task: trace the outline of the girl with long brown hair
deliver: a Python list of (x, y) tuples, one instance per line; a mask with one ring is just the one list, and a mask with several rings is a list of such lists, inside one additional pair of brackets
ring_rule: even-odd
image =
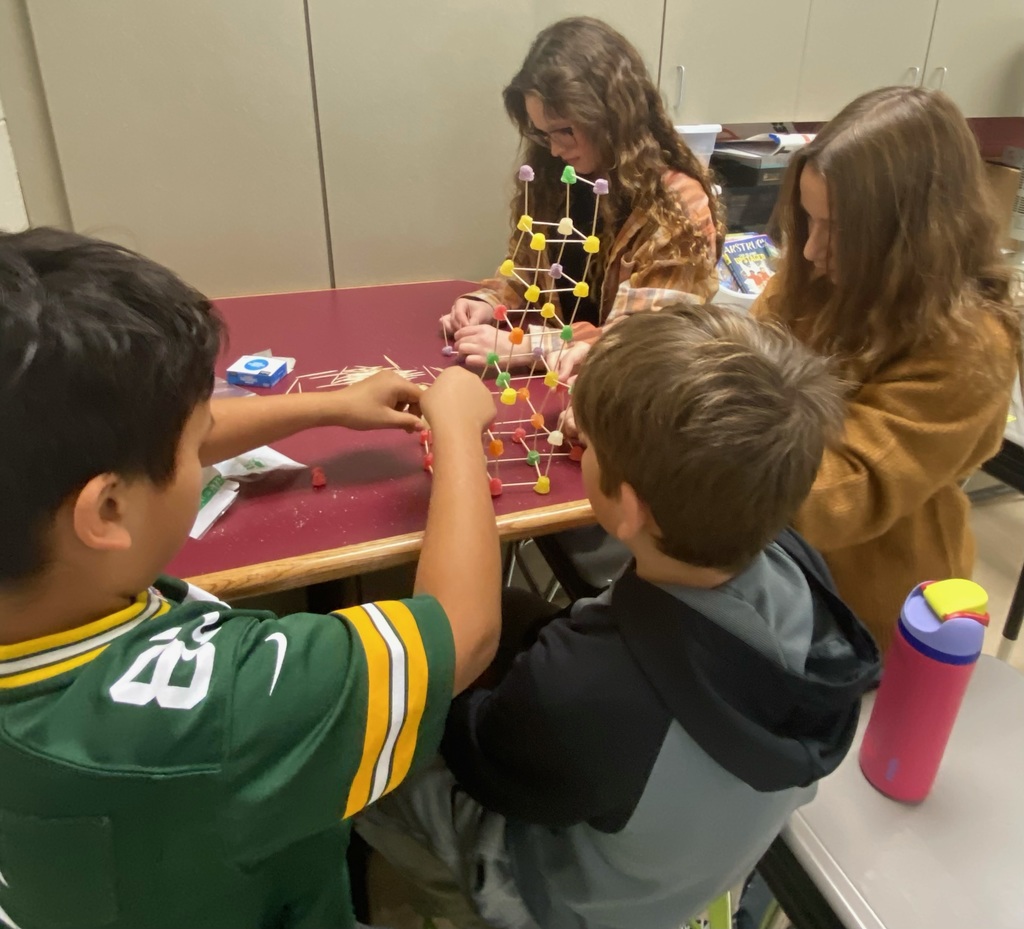
[(852, 102), (792, 159), (773, 221), (784, 252), (780, 270), (751, 312), (781, 322), (815, 350), (832, 357), (850, 385), (842, 442), (827, 452), (810, 495), (795, 525), (825, 555), (840, 590), (885, 649), (891, 638), (903, 599), (922, 580), (971, 575), (974, 553), (967, 500), (960, 483), (999, 449), (1021, 346), (1021, 319), (1010, 298), (1011, 275), (1000, 256), (997, 225), (989, 208), (978, 145), (959, 109), (941, 92), (903, 87), (876, 89)]
[[(560, 317), (573, 319), (576, 340), (593, 340), (603, 324), (626, 312), (678, 303), (680, 291), (704, 300), (718, 289), (714, 266), (722, 248), (719, 209), (707, 172), (674, 130), (639, 52), (620, 34), (599, 20), (582, 17), (565, 19), (543, 30), (535, 39), (520, 70), (503, 92), (506, 111), (521, 133), (523, 160), (534, 169), (535, 179), (530, 185), (531, 214), (553, 220), (564, 215), (566, 196), (561, 177), (567, 164), (581, 177), (608, 180), (609, 194), (600, 198), (598, 217), (599, 252), (592, 256), (586, 276), (591, 296), (560, 307)], [(483, 366), (486, 354), (494, 349), (505, 359), (513, 349), (502, 330), (497, 350), (492, 322), (494, 308), (501, 303), (513, 309), (524, 307), (523, 287), (510, 278), (497, 277), (457, 300), (441, 324), (454, 335), (457, 353), (472, 365)], [(589, 230), (596, 209), (593, 186), (578, 182), (571, 186), (570, 212), (577, 227)], [(582, 280), (586, 257), (580, 249), (566, 249), (560, 261), (567, 275)], [(512, 250), (521, 236), (516, 227), (522, 212), (523, 195), (520, 181), (511, 205)], [(533, 361), (531, 346), (524, 342), (515, 349), (517, 360)], [(541, 264), (548, 267), (556, 258), (547, 254)], [(541, 290), (551, 287), (550, 279), (542, 277)]]

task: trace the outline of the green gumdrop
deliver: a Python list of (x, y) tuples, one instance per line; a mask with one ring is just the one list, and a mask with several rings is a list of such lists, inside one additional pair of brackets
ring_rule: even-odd
[(527, 455), (526, 461), (528, 465), (534, 465), (539, 461), (540, 455), (539, 451), (535, 450), (530, 450)]
[(498, 354), (492, 351), (488, 353), (486, 357), (486, 361), (487, 365), (497, 365), (499, 358)]
[(568, 325), (564, 325), (560, 333), (560, 337), (563, 341), (568, 342), (573, 339), (573, 331), (572, 326), (567, 324)]
[(509, 372), (502, 372), (497, 375), (496, 380), (497, 387), (505, 388), (509, 386), (511, 377)]
[(561, 178), (562, 183), (569, 184), (575, 184), (577, 181), (577, 176), (575, 170), (571, 165), (567, 165), (563, 171)]

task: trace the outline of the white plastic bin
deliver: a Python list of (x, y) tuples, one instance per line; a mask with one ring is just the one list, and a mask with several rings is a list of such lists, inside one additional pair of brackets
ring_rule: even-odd
[(701, 125), (682, 125), (674, 127), (704, 166), (708, 167), (717, 136), (722, 130), (722, 126), (718, 124), (703, 124)]

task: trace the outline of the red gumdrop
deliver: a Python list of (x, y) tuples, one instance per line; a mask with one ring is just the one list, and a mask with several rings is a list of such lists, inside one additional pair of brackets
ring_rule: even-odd
[(519, 427), (514, 430), (513, 435), (513, 441), (520, 442), (524, 440), (526, 436), (526, 431), (523, 427)]
[(314, 489), (320, 489), (327, 485), (326, 477), (322, 468), (318, 467), (311, 468), (311, 482)]
[(584, 447), (580, 445), (575, 445), (570, 448), (569, 454), (570, 460), (577, 462), (581, 461), (584, 453)]
[(497, 305), (493, 311), (493, 317), (495, 320), (502, 321), (506, 320), (508, 316), (508, 308), (504, 305)]
[(429, 471), (432, 469), (434, 461), (434, 457), (433, 453), (428, 453), (424, 455), (423, 462), (423, 466), (424, 470)]
[(492, 477), (489, 481), (489, 488), (490, 494), (493, 498), (502, 494), (502, 481), (497, 477)]
[(419, 441), (422, 446), (426, 446), (432, 439), (432, 432), (428, 429), (424, 429), (420, 431)]

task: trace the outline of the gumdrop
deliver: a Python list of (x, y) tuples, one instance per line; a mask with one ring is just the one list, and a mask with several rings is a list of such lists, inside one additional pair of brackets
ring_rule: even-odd
[(581, 281), (574, 286), (573, 291), (573, 296), (580, 298), (585, 298), (589, 296), (590, 290), (588, 283)]
[(509, 340), (511, 344), (518, 345), (522, 343), (524, 338), (524, 330), (519, 327), (514, 327), (509, 334)]
[(574, 225), (571, 216), (566, 216), (559, 220), (557, 228), (558, 233), (564, 236), (572, 235), (574, 230)]
[(441, 351), (443, 356), (449, 357), (455, 354), (455, 349), (450, 345), (445, 345)]
[(519, 399), (525, 402), (530, 399), (530, 393), (529, 388), (524, 386), (518, 389), (518, 395)]
[(526, 430), (521, 427), (517, 427), (514, 431), (512, 435), (513, 441), (517, 443), (521, 442), (525, 439), (526, 435)]
[(499, 357), (497, 353), (492, 351), (487, 353), (486, 358), (486, 363), (488, 366), (497, 365), (499, 361)]
[(419, 441), (422, 446), (427, 446), (432, 439), (432, 432), (428, 429), (424, 429), (420, 431), (419, 437)]
[(319, 490), (326, 486), (327, 481), (323, 469), (319, 467), (315, 467), (311, 469), (311, 482), (313, 488)]
[(535, 429), (541, 429), (544, 425), (544, 418), (543, 414), (536, 412), (531, 415), (530, 420), (531, 426)]
[(538, 479), (533, 489), (537, 494), (546, 495), (550, 492), (550, 478), (546, 475), (541, 475)]
[(434, 461), (434, 457), (433, 453), (428, 453), (424, 455), (423, 462), (423, 468), (425, 471), (429, 471), (432, 469)]
[(499, 398), (501, 403), (509, 406), (514, 405), (517, 399), (517, 395), (516, 390), (510, 387), (506, 387), (501, 393)]
[(532, 233), (533, 222), (533, 218), (527, 214), (522, 214), (517, 223), (517, 229), (523, 232)]
[(537, 302), (540, 298), (541, 292), (538, 285), (534, 284), (527, 287), (524, 296), (525, 300), (529, 303)]
[(552, 279), (557, 280), (563, 276), (563, 269), (562, 265), (558, 263), (555, 263), (550, 266), (549, 273)]
[(546, 236), (542, 233), (533, 233), (530, 244), (530, 248), (535, 251), (542, 251), (546, 246)]
[(539, 359), (543, 358), (545, 353), (544, 348), (542, 344), (536, 344), (532, 349), (532, 353), (535, 358)]
[(536, 464), (540, 458), (540, 452), (536, 450), (529, 450), (526, 457), (526, 463), (531, 466)]
[(550, 302), (547, 302), (541, 307), (540, 312), (541, 317), (547, 319), (553, 318), (556, 312), (554, 304)]
[(488, 449), (489, 456), (497, 458), (501, 456), (504, 451), (504, 445), (501, 439), (493, 439), (489, 442)]
[(547, 388), (555, 388), (558, 384), (558, 376), (556, 371), (548, 371), (544, 376), (544, 383)]
[(495, 320), (502, 321), (506, 320), (508, 316), (508, 307), (502, 304), (498, 304), (493, 311), (493, 317)]
[(584, 251), (590, 254), (595, 254), (599, 252), (600, 248), (600, 239), (596, 236), (592, 235), (585, 238), (583, 245)]
[(500, 478), (496, 477), (489, 478), (489, 491), (491, 496), (494, 497), (501, 495), (502, 491), (502, 482)]
[(514, 273), (514, 263), (512, 259), (507, 259), (500, 264), (499, 273), (503, 276), (508, 277), (512, 277)]
[(577, 175), (574, 168), (570, 165), (567, 165), (563, 171), (561, 177), (561, 182), (565, 184), (575, 184), (577, 181)]
[(532, 182), (535, 178), (535, 173), (533, 168), (529, 164), (524, 164), (519, 168), (518, 175), (518, 180), (526, 182)]
[(565, 324), (560, 331), (560, 338), (567, 343), (573, 339), (573, 329), (571, 325)]
[(564, 441), (563, 433), (559, 430), (553, 430), (549, 433), (547, 441), (551, 445), (557, 447), (562, 445)]
[(579, 445), (575, 445), (570, 448), (569, 455), (570, 460), (577, 462), (581, 461), (585, 450), (583, 446)]
[(505, 371), (498, 374), (496, 378), (496, 385), (502, 388), (506, 388), (510, 385), (511, 376), (509, 372)]
[(608, 195), (609, 191), (609, 182), (605, 179), (598, 179), (594, 181), (593, 189), (596, 196)]

